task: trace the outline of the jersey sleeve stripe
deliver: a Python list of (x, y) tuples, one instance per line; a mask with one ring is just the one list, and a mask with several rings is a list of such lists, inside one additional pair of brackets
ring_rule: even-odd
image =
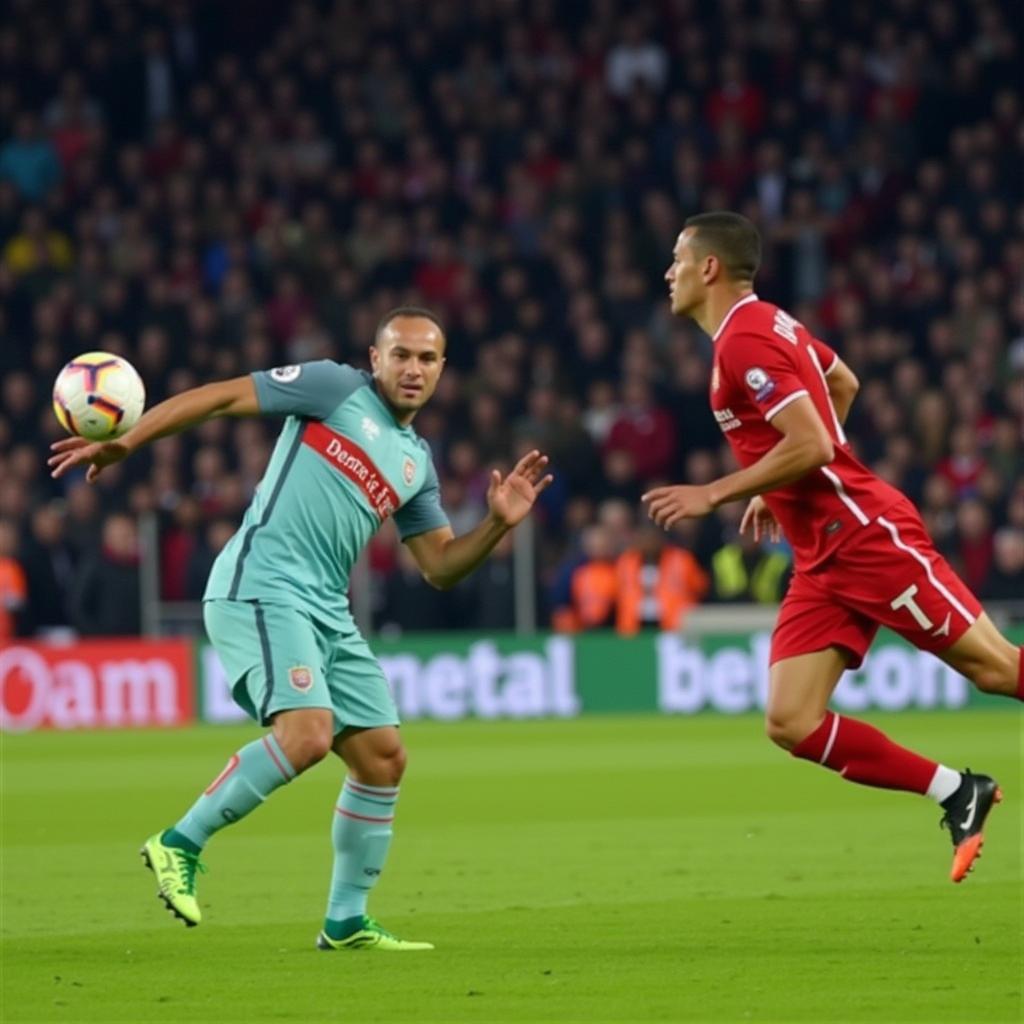
[(800, 397), (809, 396), (807, 389), (800, 389), (787, 396), (764, 413), (764, 419), (769, 422), (780, 411)]
[(974, 624), (975, 618), (935, 576), (931, 565), (926, 557), (902, 541), (895, 525), (883, 516), (879, 516), (876, 521), (888, 531), (896, 547), (910, 555), (922, 565), (931, 584), (969, 624)]
[(823, 370), (823, 375), (827, 376), (833, 372), (837, 367), (839, 363), (839, 358), (838, 354), (834, 354), (834, 357), (828, 368)]
[(821, 471), (832, 483), (839, 498), (853, 514), (862, 525), (868, 525), (870, 520), (861, 507), (848, 495), (840, 478), (835, 472), (827, 467), (821, 466)]

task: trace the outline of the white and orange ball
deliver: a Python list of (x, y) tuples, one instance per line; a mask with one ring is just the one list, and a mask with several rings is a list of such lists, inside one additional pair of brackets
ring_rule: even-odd
[(145, 402), (145, 387), (135, 368), (124, 358), (108, 352), (88, 352), (74, 358), (65, 365), (56, 379), (53, 389), (53, 407), (57, 419), (67, 431), (93, 441), (104, 441), (116, 438), (131, 428), (142, 414)]

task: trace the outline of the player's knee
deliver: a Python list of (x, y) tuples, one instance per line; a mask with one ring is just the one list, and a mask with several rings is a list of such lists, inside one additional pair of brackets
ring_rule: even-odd
[(782, 714), (773, 714), (770, 710), (766, 716), (765, 727), (766, 735), (771, 741), (784, 750), (790, 751), (798, 745), (817, 728), (819, 723), (809, 718), (804, 714), (790, 717)]
[(792, 720), (779, 716), (769, 714), (765, 720), (765, 728), (766, 736), (775, 744), (785, 750), (791, 750), (799, 741), (801, 737), (795, 734), (794, 724)]
[(377, 771), (381, 779), (380, 785), (391, 786), (398, 786), (404, 774), (407, 762), (407, 754), (404, 747), (399, 743), (384, 753), (380, 759), (377, 767)]
[(331, 752), (333, 740), (333, 724), (329, 716), (314, 716), (310, 715), (297, 719), (290, 719), (284, 722), (280, 719), (275, 721), (275, 737), (297, 773), (302, 772), (323, 760)]
[(322, 761), (331, 751), (331, 736), (318, 730), (311, 730), (293, 739), (290, 757), (297, 772), (303, 771)]

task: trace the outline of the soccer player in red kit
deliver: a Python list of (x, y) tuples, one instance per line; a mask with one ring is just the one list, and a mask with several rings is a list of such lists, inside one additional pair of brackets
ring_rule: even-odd
[(713, 338), (714, 352), (709, 395), (715, 417), (742, 469), (703, 486), (661, 486), (642, 496), (650, 517), (667, 530), (683, 518), (704, 516), (723, 503), (750, 498), (740, 529), (777, 537), (781, 530), (793, 548), (796, 567), (772, 636), (766, 727), (769, 738), (795, 756), (826, 766), (854, 783), (925, 794), (941, 804), (954, 847), (951, 880), (961, 882), (980, 853), (986, 816), (1002, 794), (993, 778), (968, 771), (961, 773), (898, 745), (874, 727), (828, 709), (828, 701), (844, 670), (858, 667), (881, 624), (893, 629), (919, 648), (936, 654), (984, 691), (1024, 699), (1024, 652), (1000, 634), (973, 594), (936, 551), (912, 502), (854, 458), (842, 429), (859, 382), (842, 360), (789, 314), (754, 294), (752, 283), (760, 261), (760, 239), (752, 222), (733, 212), (710, 212), (689, 218), (678, 238), (667, 277), (673, 314), (690, 317)]

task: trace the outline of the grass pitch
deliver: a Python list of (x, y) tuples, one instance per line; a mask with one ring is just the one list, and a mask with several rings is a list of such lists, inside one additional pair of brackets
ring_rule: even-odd
[(646, 1021), (1018, 1021), (1022, 1016), (1021, 717), (1012, 711), (872, 717), (895, 738), (957, 765), (995, 773), (1007, 795), (990, 819), (984, 858), (963, 886), (947, 881), (952, 849), (930, 801), (856, 787), (772, 749), (756, 719), (622, 717), (534, 723), (410, 724), (404, 731), (411, 755), (391, 856), (370, 908), (389, 928), (438, 945), (425, 954), (319, 953), (312, 946), (322, 915), (331, 857), (329, 827), (341, 775), (337, 762), (321, 765), (212, 842), (200, 890), (205, 922), (189, 931), (164, 912), (136, 850), (148, 834), (173, 821), (255, 729), (212, 727), (140, 733), (41, 734), (3, 738), (2, 1017), (3, 1021)]

